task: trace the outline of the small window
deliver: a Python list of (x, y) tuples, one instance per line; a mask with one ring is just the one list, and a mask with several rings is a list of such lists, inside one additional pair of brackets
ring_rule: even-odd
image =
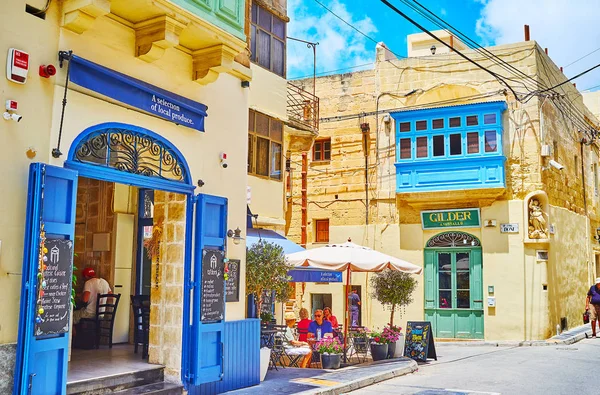
[(428, 144), (427, 137), (417, 137), (416, 140), (416, 157), (419, 158), (424, 158), (428, 156)]
[(461, 125), (461, 118), (459, 117), (454, 117), (449, 119), (449, 126), (452, 127), (460, 127)]
[(485, 131), (485, 152), (496, 152), (497, 150), (497, 135), (496, 131)]
[(462, 153), (462, 141), (461, 134), (452, 134), (449, 136), (450, 148), (450, 155), (461, 155)]
[(282, 180), (282, 162), (283, 158), (282, 151), (283, 125), (282, 121), (275, 119), (263, 114), (250, 110), (249, 114), (248, 139), (248, 156), (247, 161), (248, 173), (266, 177), (276, 180)]
[(417, 131), (426, 130), (427, 128), (427, 121), (423, 120), (419, 121), (416, 121), (416, 129)]
[(400, 159), (409, 159), (412, 157), (411, 152), (411, 139), (409, 138), (404, 138), (400, 140)]
[(444, 119), (434, 119), (432, 122), (432, 128), (435, 129), (443, 129), (444, 127)]
[(325, 243), (329, 242), (329, 219), (323, 219), (319, 220), (315, 220), (315, 225), (316, 231), (315, 238), (315, 242), (320, 243)]
[(433, 156), (435, 157), (444, 156), (445, 154), (445, 149), (444, 144), (445, 144), (443, 135), (439, 135), (437, 136), (433, 136)]
[(473, 115), (471, 116), (467, 116), (466, 119), (467, 126), (474, 126), (478, 125), (478, 117), (477, 115)]
[(327, 161), (331, 160), (331, 139), (326, 139), (320, 140), (315, 141), (313, 148), (313, 161)]
[(484, 124), (496, 124), (496, 114), (485, 114), (484, 117)]
[(271, 13), (266, 9), (256, 4), (252, 4), (250, 34), (251, 39), (250, 48), (250, 60), (272, 71), (276, 74), (285, 77), (285, 65), (286, 47), (285, 43), (286, 33), (286, 22)]
[(408, 132), (411, 130), (411, 126), (410, 122), (401, 122), (399, 126), (400, 133), (401, 132)]
[(479, 133), (477, 132), (469, 132), (471, 133), (467, 133), (467, 153), (470, 154), (475, 154), (479, 153)]

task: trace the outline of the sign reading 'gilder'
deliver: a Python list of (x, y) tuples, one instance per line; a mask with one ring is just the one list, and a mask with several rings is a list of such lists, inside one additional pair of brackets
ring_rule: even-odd
[(439, 210), (425, 211), (421, 212), (422, 225), (423, 229), (450, 228), (463, 228), (470, 227), (472, 228), (481, 226), (480, 219), (480, 211), (477, 207), (472, 209)]

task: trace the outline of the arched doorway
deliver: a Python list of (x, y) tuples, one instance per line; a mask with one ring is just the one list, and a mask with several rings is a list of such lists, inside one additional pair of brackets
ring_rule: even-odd
[(480, 240), (471, 234), (455, 231), (451, 231), (438, 234), (427, 241), (425, 249), (425, 319), (432, 322), (436, 337), (445, 338), (484, 339), (484, 331), (482, 269), (482, 256)]

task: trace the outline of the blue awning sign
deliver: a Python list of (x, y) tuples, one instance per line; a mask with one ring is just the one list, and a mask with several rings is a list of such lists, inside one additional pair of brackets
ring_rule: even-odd
[(315, 270), (301, 269), (288, 270), (288, 274), (291, 278), (290, 282), (311, 282), (342, 283), (342, 272), (328, 271)]
[(197, 102), (134, 78), (110, 69), (72, 54), (70, 61), (69, 77), (70, 81), (80, 86), (91, 90), (113, 99), (175, 123), (204, 132), (204, 121), (207, 114), (207, 105)]

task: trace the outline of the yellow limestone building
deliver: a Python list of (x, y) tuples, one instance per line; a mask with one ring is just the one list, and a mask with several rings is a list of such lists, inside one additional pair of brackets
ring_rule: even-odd
[[(586, 293), (600, 269), (598, 234), (598, 145), (595, 139), (598, 121), (585, 105), (578, 90), (569, 82), (544, 94), (524, 95), (528, 92), (539, 92), (567, 80), (537, 42), (531, 41), (488, 48), (498, 59), (509, 64), (515, 93), (483, 70), (424, 35), (409, 36), (409, 58), (398, 59), (380, 42), (373, 69), (318, 78), (316, 93), (320, 98), (321, 117), (319, 135), (309, 153), (306, 205), (300, 199), (302, 176), (295, 172), (287, 236), (297, 241), (305, 236), (311, 248), (330, 243), (352, 241), (423, 266), (412, 304), (401, 311), (401, 327), (408, 321), (432, 321), (435, 337), (496, 340), (532, 340), (548, 338), (557, 331), (580, 325)], [(306, 284), (298, 302), (311, 310), (329, 304), (340, 321), (345, 307), (345, 293), (340, 284)], [(360, 325), (383, 328), (390, 315), (371, 295), (371, 274), (353, 274), (352, 285), (362, 299)], [(480, 64), (502, 75), (510, 73), (443, 32), (434, 33)], [(305, 228), (302, 224), (302, 208), (309, 214)], [(292, 163), (301, 163), (300, 154), (292, 155)], [(295, 81), (307, 87), (312, 81)], [(432, 56), (431, 45), (438, 47)]]
[[(114, 384), (98, 381), (110, 369), (126, 385), (135, 386), (135, 378), (118, 369), (129, 369), (111, 360), (106, 339), (82, 357), (81, 350), (71, 347), (68, 292), (60, 292), (66, 299), (48, 304), (47, 299), (56, 280), (80, 297), (83, 285), (81, 269), (90, 266), (121, 296), (116, 312), (112, 341), (121, 355), (145, 365), (139, 370), (156, 373), (146, 378), (174, 392), (215, 393), (258, 384), (259, 321), (246, 318), (244, 271), (245, 248), (234, 228), (245, 229), (247, 172), (246, 166), (249, 99), (253, 71), (250, 60), (252, 2), (242, 0), (199, 2), (176, 0), (139, 1), (135, 0), (13, 0), (4, 5), (0, 26), (0, 52), (9, 72), (1, 77), (2, 104), (11, 99), (0, 127), (0, 145), (4, 148), (0, 178), (0, 287), (7, 297), (0, 307), (0, 353), (4, 375), (0, 379), (0, 394), (60, 394), (85, 391)], [(226, 298), (222, 290), (203, 288), (209, 276), (217, 276), (213, 284), (223, 281), (227, 259), (238, 259), (238, 297)], [(67, 250), (59, 264), (66, 265), (61, 280), (42, 260), (42, 243), (58, 243)], [(147, 322), (131, 308), (134, 296), (150, 310)], [(215, 305), (202, 304), (204, 291), (216, 297)], [(217, 269), (203, 274), (205, 254)], [(95, 361), (92, 369), (80, 371), (82, 359)], [(72, 255), (78, 285), (70, 284)], [(138, 333), (142, 322), (148, 338)], [(241, 366), (234, 361), (255, 361)]]

